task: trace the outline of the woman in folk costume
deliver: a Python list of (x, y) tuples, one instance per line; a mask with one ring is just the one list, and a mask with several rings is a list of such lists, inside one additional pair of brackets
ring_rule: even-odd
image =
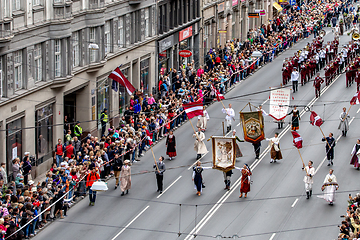
[(351, 153), (352, 158), (350, 164), (353, 164), (357, 169), (358, 171), (360, 168), (360, 139), (358, 139), (356, 144), (354, 146)]
[(166, 146), (167, 148), (166, 153), (169, 157), (169, 160), (173, 160), (171, 159), (177, 155), (176, 152), (176, 142), (174, 134), (173, 136), (173, 132), (174, 131), (170, 130), (169, 135), (167, 137), (166, 142)]
[(196, 164), (195, 168), (194, 166), (193, 169), (192, 179), (194, 182), (195, 188), (197, 191), (197, 195), (200, 196), (202, 191), (202, 188), (205, 187), (203, 183), (202, 173), (204, 169), (212, 169), (212, 167), (202, 167), (200, 161), (197, 161)]
[(338, 129), (342, 131), (342, 136), (346, 136), (347, 132), (349, 129), (349, 123), (348, 118), (349, 118), (351, 117), (347, 114), (346, 109), (344, 106), (343, 110), (342, 114), (341, 112), (339, 119), (340, 117), (340, 122), (338, 128)]
[(301, 120), (300, 118), (300, 114), (299, 109), (298, 111), (295, 105), (294, 108), (290, 113), (287, 114), (290, 115), (292, 114), (292, 126), (291, 130), (294, 131), (299, 130), (299, 121)]
[(195, 138), (194, 149), (197, 153), (197, 160), (201, 158), (201, 155), (207, 153), (207, 149), (205, 144), (204, 142), (205, 138), (205, 134), (202, 132), (200, 128), (198, 128), (198, 131), (192, 136)]
[(236, 168), (234, 169), (240, 170), (242, 175), (241, 177), (240, 194), (239, 198), (242, 198), (243, 194), (244, 194), (245, 199), (247, 197), (247, 193), (250, 192), (250, 177), (252, 174), (249, 166), (247, 165), (249, 164), (244, 164), (243, 168), (234, 167)]
[(282, 155), (281, 153), (279, 141), (280, 139), (278, 137), (278, 133), (275, 133), (274, 137), (269, 139), (270, 138), (266, 138), (267, 142), (268, 140), (271, 147), (271, 159), (270, 163), (276, 162), (276, 160), (280, 160), (282, 159)]
[(120, 188), (122, 192), (121, 196), (124, 196), (126, 190), (126, 194), (128, 194), (128, 190), (131, 189), (131, 170), (130, 165), (129, 167), (130, 162), (129, 160), (125, 160), (120, 172), (120, 181), (121, 183)]
[(205, 106), (203, 106), (203, 114), (198, 116), (198, 118), (197, 127), (201, 129), (203, 131), (205, 131), (207, 127), (207, 122), (209, 119), (209, 115), (207, 111), (205, 110)]
[(331, 205), (333, 205), (333, 203), (335, 200), (335, 192), (339, 187), (336, 177), (333, 173), (333, 169), (330, 169), (324, 180), (324, 183), (321, 188), (324, 193), (323, 196), (319, 196), (319, 198), (322, 198), (326, 200)]
[[(241, 151), (237, 143), (235, 143), (235, 148), (236, 158), (238, 158), (243, 156)], [(233, 137), (237, 140), (235, 141), (244, 142), (244, 140), (240, 140), (235, 134), (236, 134), (236, 130), (234, 129), (232, 133), (232, 137)]]

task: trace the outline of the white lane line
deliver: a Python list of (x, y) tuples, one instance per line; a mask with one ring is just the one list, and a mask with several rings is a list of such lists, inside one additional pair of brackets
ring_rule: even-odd
[(269, 240), (273, 240), (276, 234), (277, 233), (273, 233), (270, 238)]
[(296, 199), (292, 205), (290, 206), (293, 208), (295, 206), (299, 199), (297, 197)]
[(113, 238), (110, 240), (114, 240), (128, 228), (132, 223), (146, 211), (149, 207), (148, 205), (147, 207), (144, 208), (146, 209), (144, 209), (130, 222)]
[(159, 198), (171, 187), (183, 176), (180, 176), (171, 184), (158, 196), (156, 197)]
[[(215, 213), (229, 197), (239, 186), (241, 182), (241, 177), (240, 177), (233, 183), (235, 184), (231, 187), (231, 191), (227, 191), (218, 201), (206, 214), (200, 221), (196, 226), (196, 227), (192, 229), (185, 239), (186, 240), (193, 239), (194, 237), (193, 235), (200, 231)], [(263, 152), (260, 156), (260, 158), (258, 162), (255, 161), (250, 167), (253, 171), (258, 164), (262, 161), (265, 156), (270, 150), (270, 146), (268, 146)], [(335, 83), (340, 76), (338, 76), (333, 82), (324, 88), (323, 87), (321, 95)], [(290, 124), (279, 134), (279, 138), (281, 139), (290, 128)], [(314, 97), (314, 98), (306, 105), (310, 107), (319, 99)], [(300, 117), (304, 115), (306, 111), (302, 110), (300, 114)]]
[(360, 108), (359, 108), (356, 113), (359, 113), (360, 112)]

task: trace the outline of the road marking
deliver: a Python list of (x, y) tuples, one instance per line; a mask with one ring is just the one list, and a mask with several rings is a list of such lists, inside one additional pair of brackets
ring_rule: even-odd
[(276, 234), (277, 233), (273, 233), (270, 238), (269, 240), (273, 240)]
[(146, 208), (144, 209), (130, 222), (113, 238), (110, 240), (114, 240), (128, 228), (133, 222), (149, 208), (149, 206), (146, 206), (148, 207), (144, 207)]
[(297, 197), (296, 199), (292, 205), (290, 206), (293, 208), (295, 206), (299, 199)]
[(359, 113), (360, 112), (360, 108), (359, 108), (356, 113)]
[[(190, 232), (185, 239), (186, 240), (193, 239), (193, 235), (200, 231), (215, 213), (229, 197), (239, 186), (241, 182), (241, 177), (239, 177), (234, 183), (233, 187), (231, 187), (231, 190), (226, 192), (217, 202), (206, 214), (200, 221)], [(270, 146), (268, 146), (263, 152), (260, 156), (260, 158), (258, 162), (255, 161), (250, 167), (253, 171), (258, 164), (262, 161), (265, 156), (270, 150)], [(336, 78), (336, 79), (329, 84), (329, 85), (322, 89), (322, 91), (321, 95), (326, 91), (339, 79), (340, 75)], [(280, 140), (290, 128), (289, 124), (279, 135)], [(307, 106), (311, 107), (319, 98), (314, 97), (307, 105)], [(304, 115), (306, 111), (303, 109), (300, 113), (300, 117)], [(275, 232), (273, 235), (275, 236)]]
[(183, 176), (180, 176), (171, 184), (158, 196), (156, 197), (159, 198), (171, 187)]

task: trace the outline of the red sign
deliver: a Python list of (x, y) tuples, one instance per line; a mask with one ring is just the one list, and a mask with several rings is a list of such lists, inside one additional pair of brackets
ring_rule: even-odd
[(182, 57), (186, 58), (192, 56), (192, 52), (188, 50), (183, 50), (179, 52), (179, 55)]
[(179, 32), (179, 41), (181, 42), (183, 40), (192, 36), (192, 26), (189, 27)]
[(238, 0), (232, 0), (232, 6), (236, 6), (238, 4)]

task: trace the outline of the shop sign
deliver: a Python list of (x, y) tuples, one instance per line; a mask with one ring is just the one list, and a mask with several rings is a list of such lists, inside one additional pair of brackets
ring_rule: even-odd
[(248, 17), (251, 18), (259, 18), (259, 13), (248, 13)]
[(264, 9), (257, 9), (256, 8), (255, 13), (259, 13), (260, 16), (265, 16), (266, 14), (266, 10)]
[(281, 5), (285, 5), (289, 4), (288, 0), (279, 0), (279, 4)]
[(192, 56), (192, 52), (188, 50), (183, 50), (179, 52), (179, 55), (182, 57), (186, 58)]
[(170, 48), (174, 45), (174, 35), (172, 35), (160, 41), (159, 42), (159, 52), (162, 52)]
[(219, 4), (218, 5), (218, 13), (223, 12), (225, 9), (225, 3), (223, 2)]
[(179, 42), (192, 36), (192, 26), (189, 27), (179, 32)]
[(232, 0), (232, 6), (236, 6), (238, 4), (238, 0)]

